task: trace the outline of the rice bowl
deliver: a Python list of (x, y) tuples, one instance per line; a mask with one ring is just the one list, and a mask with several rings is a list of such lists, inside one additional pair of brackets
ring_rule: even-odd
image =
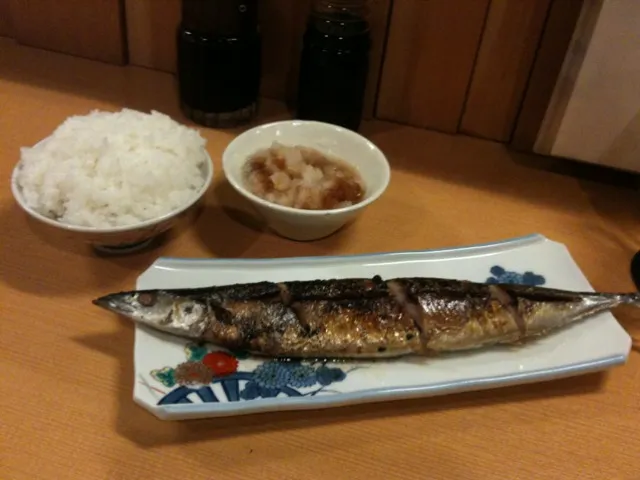
[(109, 244), (143, 240), (171, 227), (174, 219), (198, 203), (211, 184), (213, 175), (213, 164), (206, 150), (206, 140), (195, 130), (179, 124), (166, 115), (157, 112), (145, 113), (125, 109), (116, 113), (95, 111), (87, 115), (67, 118), (51, 135), (32, 147), (21, 149), (21, 157), (12, 174), (12, 192), (17, 202), (28, 214), (44, 223), (66, 230), (91, 234), (89, 243), (100, 243), (102, 237)]

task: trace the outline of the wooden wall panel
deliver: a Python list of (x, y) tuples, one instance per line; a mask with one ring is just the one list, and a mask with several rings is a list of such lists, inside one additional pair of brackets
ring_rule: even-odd
[(10, 5), (9, 0), (0, 0), (0, 36), (12, 37), (12, 30), (10, 9)]
[(369, 20), (371, 29), (372, 44), (370, 60), (370, 66), (366, 89), (363, 116), (366, 120), (375, 117), (375, 107), (379, 90), (378, 90), (382, 65), (387, 39), (387, 34), (390, 18), (392, 0), (369, 0), (370, 10)]
[(550, 9), (541, 40), (515, 127), (511, 140), (511, 147), (523, 151), (532, 152), (533, 148), (558, 79), (584, 4), (584, 0), (553, 0)]
[(121, 0), (2, 0), (10, 3), (11, 19), (14, 37), (22, 44), (71, 54), (117, 64), (126, 63), (126, 45), (124, 31), (124, 14)]
[(261, 93), (266, 97), (287, 102), (291, 104), (295, 99), (298, 68), (303, 35), (310, 6), (310, 0), (267, 0), (260, 3), (260, 20), (263, 37), (263, 72)]
[(127, 34), (128, 40), (129, 64), (170, 72), (175, 72), (176, 48), (175, 34), (180, 20), (181, 5), (180, 0), (127, 0), (125, 4), (126, 8)]
[(376, 114), (381, 118), (422, 127), (453, 133), (457, 131), (490, 0), (394, 0), (390, 29), (382, 73)]
[(492, 0), (482, 38), (460, 127), (460, 132), (503, 142), (509, 140), (525, 90), (550, 4), (550, 0), (520, 0), (514, 1)]

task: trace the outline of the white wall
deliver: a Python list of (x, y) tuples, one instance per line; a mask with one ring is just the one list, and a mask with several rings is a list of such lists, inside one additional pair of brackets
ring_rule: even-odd
[[(586, 45), (582, 45), (581, 33), (577, 32), (573, 47), (567, 57), (564, 68), (535, 149), (539, 153), (571, 158), (640, 172), (640, 0), (604, 0), (595, 22), (591, 37)], [(573, 89), (567, 88), (567, 82), (573, 83)]]

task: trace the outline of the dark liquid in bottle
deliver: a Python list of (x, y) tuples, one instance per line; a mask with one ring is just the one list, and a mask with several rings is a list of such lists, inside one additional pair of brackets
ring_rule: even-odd
[(249, 120), (254, 117), (257, 109), (261, 71), (261, 39), (257, 24), (256, 1), (220, 0), (184, 0), (183, 20), (177, 34), (179, 92), (183, 110), (188, 117), (201, 124), (211, 127), (230, 127)]
[(355, 131), (359, 128), (362, 115), (365, 89), (369, 66), (370, 34), (366, 19), (344, 11), (311, 15), (304, 38), (304, 46), (301, 60), (297, 109), (297, 115), (300, 119), (321, 121), (345, 127)]

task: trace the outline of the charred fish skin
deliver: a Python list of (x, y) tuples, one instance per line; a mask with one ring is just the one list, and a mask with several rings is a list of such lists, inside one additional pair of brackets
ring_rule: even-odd
[(389, 296), (378, 298), (369, 298), (349, 300), (316, 300), (295, 302), (290, 306), (302, 327), (302, 331), (288, 331), (275, 337), (268, 332), (252, 341), (249, 350), (274, 356), (297, 357), (324, 357), (345, 358), (356, 357), (379, 358), (397, 357), (420, 352), (419, 334), (413, 321), (406, 317), (401, 307)]
[[(253, 353), (272, 356), (299, 357), (347, 357), (360, 356), (383, 357), (407, 355), (419, 351), (419, 336), (413, 321), (405, 316), (400, 305), (390, 296), (386, 283), (378, 276), (371, 279), (361, 278), (282, 282), (269, 286), (270, 296), (261, 296), (262, 303), (254, 303), (255, 295), (245, 294), (235, 294), (245, 286), (231, 286), (225, 292), (219, 292), (221, 309), (239, 331), (239, 336), (245, 339), (241, 347)], [(224, 293), (234, 291), (234, 295)]]
[(425, 351), (439, 352), (476, 349), (492, 345), (519, 343), (548, 333), (602, 312), (608, 311), (622, 304), (639, 305), (640, 298), (639, 294), (615, 294), (565, 291), (555, 289), (506, 284), (486, 284), (436, 279), (409, 278), (389, 280), (403, 286), (408, 303), (413, 303), (420, 315), (417, 321), (420, 326)]
[(493, 286), (463, 281), (453, 281), (445, 279), (413, 278), (398, 278), (389, 280), (389, 284), (394, 291), (401, 292), (406, 309), (410, 312), (421, 334), (422, 354), (436, 354), (442, 352), (479, 348), (489, 343), (510, 343), (518, 340), (522, 334), (521, 326), (506, 304), (500, 301), (492, 290)]
[(491, 345), (521, 342), (623, 304), (640, 305), (640, 294), (584, 293), (508, 284), (500, 285), (434, 278), (393, 278), (386, 281), (377, 276), (371, 279), (365, 278), (286, 282), (261, 282), (194, 289), (135, 291), (108, 295), (95, 300), (95, 304), (158, 330), (184, 337), (208, 341), (223, 348), (247, 350), (253, 354), (279, 357), (370, 358), (385, 358), (409, 355), (431, 355), (442, 352), (475, 349)]
[(405, 316), (402, 308), (390, 295), (385, 284), (375, 278), (301, 282), (284, 282), (277, 284), (279, 295), (272, 289), (273, 295), (258, 302), (251, 299), (240, 300), (238, 295), (226, 298), (222, 293), (217, 314), (218, 320), (225, 319), (238, 331), (237, 338), (244, 339), (239, 347), (256, 354), (289, 357), (352, 357), (356, 356), (379, 357), (401, 356), (417, 352), (419, 348), (419, 334), (413, 321)]
[(302, 281), (292, 281), (280, 283), (282, 289), (286, 290), (288, 298), (292, 300), (337, 300), (367, 298), (376, 298), (385, 297), (389, 295), (388, 287), (379, 275), (372, 278), (360, 278)]

